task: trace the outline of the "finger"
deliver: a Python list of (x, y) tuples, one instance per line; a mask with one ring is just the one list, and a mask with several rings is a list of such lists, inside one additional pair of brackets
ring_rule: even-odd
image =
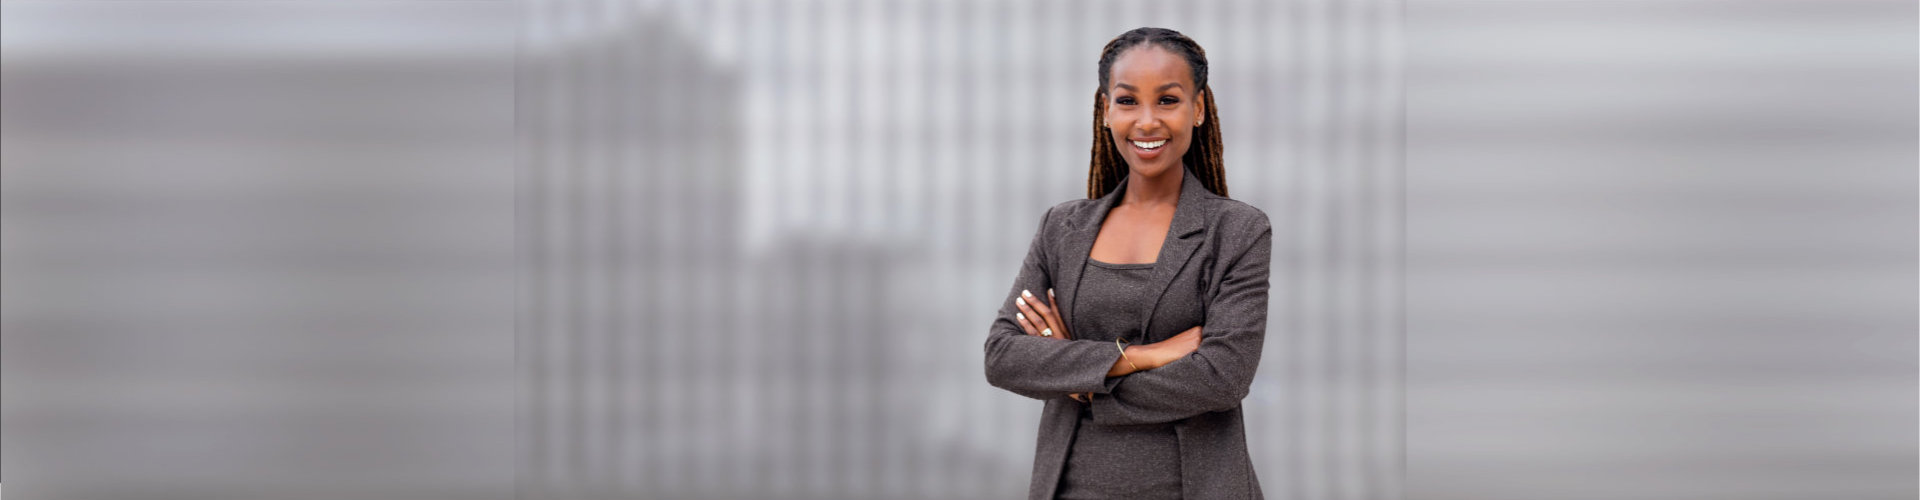
[[(1062, 331), (1059, 327), (1047, 321), (1047, 318), (1039, 311), (1043, 306), (1034, 301), (1027, 300), (1023, 297), (1016, 297), (1016, 305), (1021, 309), (1028, 319), (1039, 331), (1039, 335), (1045, 337), (1055, 337)], [(1031, 296), (1029, 292), (1023, 291), (1023, 295)]]
[(1049, 327), (1044, 321), (1044, 317), (1040, 316), (1036, 310), (1034, 304), (1026, 300), (1022, 297), (1016, 297), (1015, 303), (1020, 313), (1025, 315), (1027, 319), (1037, 327), (1042, 328)]
[(1028, 291), (1023, 291), (1023, 302), (1035, 311), (1045, 328), (1050, 328), (1056, 333), (1064, 331), (1063, 325), (1053, 313), (1053, 310)]
[(1069, 397), (1075, 400), (1084, 403), (1086, 402), (1082, 398), (1080, 393), (1074, 393), (1069, 395)]
[[(1052, 288), (1047, 288), (1048, 306), (1056, 315), (1060, 311), (1055, 294)], [(1064, 339), (1070, 339), (1072, 338), (1065, 328), (1064, 320), (1059, 320), (1060, 327), (1056, 329), (1056, 333)]]
[(1033, 325), (1023, 313), (1016, 313), (1016, 321), (1025, 331), (1028, 335), (1039, 336), (1039, 329)]

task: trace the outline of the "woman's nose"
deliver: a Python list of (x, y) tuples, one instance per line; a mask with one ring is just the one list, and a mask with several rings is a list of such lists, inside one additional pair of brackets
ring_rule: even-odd
[(1150, 111), (1140, 114), (1133, 128), (1144, 133), (1156, 133), (1161, 129), (1162, 122), (1154, 112)]

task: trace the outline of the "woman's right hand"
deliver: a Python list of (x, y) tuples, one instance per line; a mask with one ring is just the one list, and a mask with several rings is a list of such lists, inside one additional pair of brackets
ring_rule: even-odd
[(1183, 358), (1197, 350), (1202, 339), (1202, 327), (1195, 326), (1162, 341), (1148, 344), (1124, 346), (1122, 358), (1116, 359), (1106, 376), (1115, 377), (1162, 367)]
[(1149, 366), (1142, 366), (1142, 370), (1161, 367), (1183, 358), (1196, 351), (1200, 344), (1202, 337), (1202, 329), (1199, 325), (1188, 329), (1172, 337), (1147, 345), (1151, 352)]

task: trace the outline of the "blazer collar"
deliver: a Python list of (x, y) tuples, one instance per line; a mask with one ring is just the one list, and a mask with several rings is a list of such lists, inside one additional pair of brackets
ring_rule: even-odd
[[(1219, 197), (1207, 190), (1194, 174), (1183, 165), (1181, 168), (1183, 175), (1180, 198), (1177, 202), (1175, 217), (1170, 226), (1169, 237), (1184, 237), (1195, 231), (1205, 230), (1206, 216), (1202, 207), (1204, 200)], [(1099, 198), (1098, 209), (1083, 219), (1080, 230), (1091, 230), (1096, 234), (1110, 211), (1120, 203), (1130, 179), (1128, 175), (1113, 190)]]
[[(1151, 305), (1144, 311), (1140, 331), (1148, 333), (1152, 318), (1160, 298), (1200, 244), (1213, 204), (1207, 201), (1219, 197), (1207, 190), (1196, 176), (1182, 165), (1183, 179), (1175, 214), (1157, 257), (1148, 289), (1152, 296)], [(1092, 246), (1107, 215), (1122, 199), (1129, 180), (1123, 179), (1115, 189), (1100, 198), (1092, 213), (1085, 215), (1076, 229), (1067, 236), (1067, 254), (1063, 256), (1060, 278), (1057, 282), (1061, 310), (1068, 312), (1069, 331), (1079, 331), (1082, 324), (1072, 312), (1081, 278)], [(1130, 338), (1136, 342), (1154, 341), (1158, 339)]]

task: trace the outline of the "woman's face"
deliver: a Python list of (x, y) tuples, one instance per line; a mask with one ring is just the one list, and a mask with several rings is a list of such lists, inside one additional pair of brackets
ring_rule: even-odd
[(1158, 46), (1148, 44), (1127, 49), (1111, 65), (1110, 85), (1106, 90), (1104, 117), (1116, 146), (1134, 172), (1150, 176), (1157, 176), (1179, 166), (1191, 143), (1193, 130), (1204, 118), (1204, 110), (1197, 95), (1190, 68), (1183, 58)]

